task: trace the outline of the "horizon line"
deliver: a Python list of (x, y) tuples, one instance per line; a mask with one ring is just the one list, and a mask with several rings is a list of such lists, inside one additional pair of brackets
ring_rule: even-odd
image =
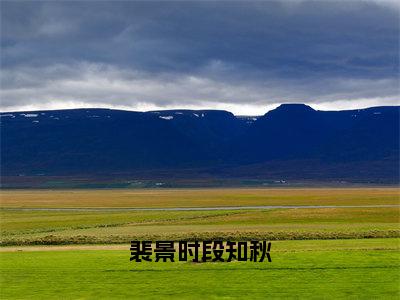
[(174, 111), (223, 111), (231, 113), (235, 116), (261, 116), (283, 105), (303, 105), (311, 108), (316, 111), (327, 111), (325, 112), (334, 111), (348, 111), (369, 109), (373, 108), (386, 107), (400, 107), (400, 105), (384, 105), (370, 106), (357, 108), (347, 109), (327, 110), (321, 109), (317, 109), (311, 104), (295, 102), (290, 103), (285, 103), (275, 104), (273, 108), (268, 108), (261, 114), (236, 114), (232, 112), (227, 109), (207, 108), (200, 108), (196, 109), (186, 108), (168, 108), (162, 109), (142, 110), (138, 110), (126, 108), (110, 107), (99, 107), (95, 106), (91, 107), (81, 107), (45, 109), (36, 109), (28, 110), (24, 109), (18, 110), (0, 110), (0, 114), (11, 113), (37, 112), (57, 111), (68, 110), (102, 110), (100, 109), (106, 110), (123, 111), (130, 112), (149, 113), (153, 112)]

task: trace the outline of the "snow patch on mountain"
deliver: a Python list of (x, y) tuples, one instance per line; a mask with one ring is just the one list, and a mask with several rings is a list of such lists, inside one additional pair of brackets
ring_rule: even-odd
[(159, 118), (167, 120), (171, 120), (175, 117), (171, 116), (159, 116)]
[(36, 117), (39, 115), (37, 114), (31, 113), (27, 113), (25, 114), (23, 113), (19, 115), (30, 118), (31, 117)]

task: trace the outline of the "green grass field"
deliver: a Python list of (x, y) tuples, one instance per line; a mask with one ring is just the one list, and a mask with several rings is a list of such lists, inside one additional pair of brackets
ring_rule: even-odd
[[(303, 189), (239, 189), (129, 190), (2, 191), (0, 215), (1, 235), (0, 260), (1, 274), (0, 299), (88, 299), (147, 298), (214, 299), (249, 298), (325, 298), (398, 299), (400, 295), (400, 207), (342, 207), (348, 205), (399, 205), (399, 188)], [(129, 263), (129, 243), (131, 239), (170, 240), (272, 240), (272, 263), (237, 262), (225, 263)], [(149, 207), (215, 207), (252, 205), (338, 205), (336, 208), (257, 209), (253, 210), (150, 211), (106, 210), (112, 208)], [(87, 208), (103, 209), (74, 211), (23, 210), (20, 208)]]
[(357, 240), (298, 241), (287, 241), (273, 242), (271, 251), (273, 263), (246, 262), (214, 263), (168, 262), (133, 263), (129, 261), (129, 244), (125, 250), (83, 250), (53, 251), (1, 252), (1, 294), (3, 299), (53, 299), (57, 298), (70, 299), (122, 299), (131, 298), (154, 299), (166, 298), (183, 299), (230, 299), (234, 298), (249, 299), (282, 298), (343, 299), (347, 298), (368, 299), (398, 299), (400, 279), (399, 265), (400, 259), (398, 239), (363, 239)]
[[(383, 237), (400, 237), (399, 221), (400, 212), (398, 207), (382, 208), (340, 208), (344, 205), (399, 205), (399, 188), (368, 188), (358, 189), (320, 188), (302, 189), (218, 189), (146, 190), (71, 190), (62, 191), (28, 190), (1, 191), (1, 245), (115, 243), (125, 243), (133, 239), (242, 239), (257, 238), (274, 240), (295, 239), (317, 239)], [(71, 208), (178, 207), (206, 207), (247, 206), (250, 205), (338, 205), (338, 208), (246, 210), (200, 211), (24, 211), (19, 208)]]
[(120, 243), (126, 243), (133, 239), (172, 239), (176, 240), (187, 239), (260, 239), (278, 240), (291, 239), (319, 239), (342, 238), (385, 237), (400, 237), (399, 219), (400, 215), (399, 208), (335, 208), (313, 209), (282, 209), (260, 210), (220, 211), (165, 211), (97, 212), (33, 211), (19, 211), (1, 210), (2, 230), (1, 241), (2, 245), (54, 244)]

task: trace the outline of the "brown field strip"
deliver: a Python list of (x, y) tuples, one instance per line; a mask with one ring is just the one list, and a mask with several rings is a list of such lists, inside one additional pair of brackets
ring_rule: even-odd
[(278, 205), (400, 205), (400, 188), (320, 188), (254, 189), (236, 188), (234, 189), (168, 189), (134, 190), (121, 189), (105, 190), (4, 190), (0, 192), (0, 203), (2, 208), (58, 208), (101, 207), (105, 208), (128, 207), (134, 208), (183, 207), (248, 206)]

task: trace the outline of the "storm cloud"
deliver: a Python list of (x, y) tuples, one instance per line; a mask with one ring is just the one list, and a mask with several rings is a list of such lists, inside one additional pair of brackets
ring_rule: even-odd
[(99, 2), (91, 1), (49, 2), (1, 1), (1, 111), (84, 107), (104, 107), (140, 110), (171, 108), (211, 108), (226, 109), (238, 114), (261, 114), (280, 103), (293, 102), (307, 103), (319, 109), (336, 109), (399, 104), (399, 5), (390, 1), (287, 1), (155, 2)]

